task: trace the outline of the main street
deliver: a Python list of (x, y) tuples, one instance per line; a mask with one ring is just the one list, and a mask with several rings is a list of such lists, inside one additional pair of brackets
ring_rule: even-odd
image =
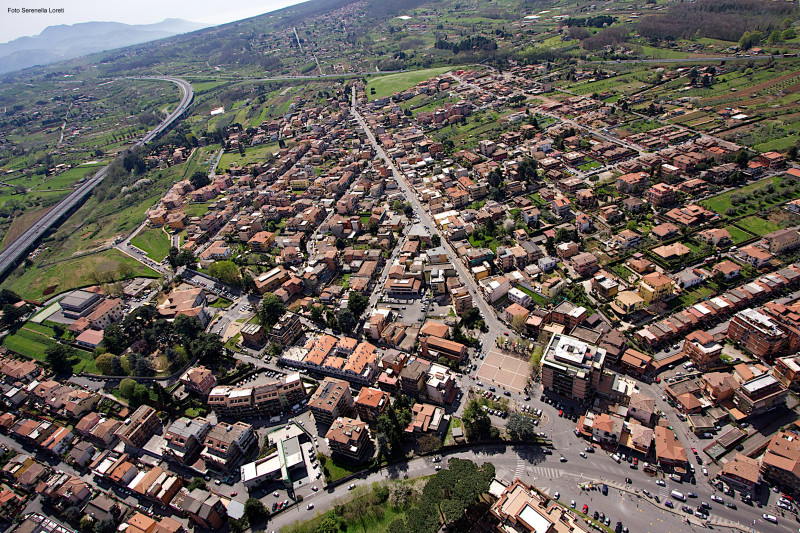
[(485, 302), (475, 281), (470, 272), (466, 268), (445, 236), (434, 222), (430, 214), (422, 205), (408, 180), (382, 148), (358, 111), (355, 95), (353, 93), (351, 111), (362, 128), (376, 153), (392, 171), (401, 189), (425, 228), (439, 236), (449, 262), (454, 268), (458, 276), (469, 288), (473, 302), (480, 312), (488, 328), (488, 332), (483, 336), (483, 350), (485, 351), (495, 344), (496, 340), (506, 329), (497, 317), (494, 310)]

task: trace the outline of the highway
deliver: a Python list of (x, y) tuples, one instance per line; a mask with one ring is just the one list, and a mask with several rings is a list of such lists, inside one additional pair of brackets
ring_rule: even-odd
[[(44, 215), (0, 253), (0, 278), (6, 275), (10, 269), (20, 261), (28, 252), (52, 227), (56, 225), (88, 196), (93, 190), (106, 176), (109, 166), (105, 166), (92, 177), (77, 188)], [(134, 146), (142, 146), (148, 143), (172, 125), (186, 110), (192, 101), (194, 93), (191, 85), (183, 79), (168, 77), (150, 77), (148, 78), (129, 78), (167, 81), (178, 84), (182, 92), (182, 98), (177, 108), (154, 129), (137, 142)]]

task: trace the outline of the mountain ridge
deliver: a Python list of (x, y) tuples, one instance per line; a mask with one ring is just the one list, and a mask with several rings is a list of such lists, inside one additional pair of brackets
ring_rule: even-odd
[(174, 18), (168, 18), (156, 23), (136, 25), (114, 22), (93, 21), (73, 24), (48, 26), (39, 35), (20, 37), (9, 42), (0, 44), (0, 73), (5, 73), (41, 65), (46, 65), (96, 52), (104, 51), (165, 38), (206, 28), (211, 25)]

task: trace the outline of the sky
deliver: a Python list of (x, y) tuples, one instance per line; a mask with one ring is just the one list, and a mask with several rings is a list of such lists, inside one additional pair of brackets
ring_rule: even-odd
[[(96, 21), (111, 22), (120, 22), (128, 24), (147, 24), (159, 22), (167, 18), (177, 18), (214, 25), (225, 23), (250, 17), (300, 3), (306, 0), (236, 0), (232, 1), (218, 0), (139, 0), (132, 1), (104, 0), (9, 0), (4, 7), (0, 7), (0, 42), (7, 42), (19, 37), (38, 35), (46, 26)], [(63, 9), (64, 13), (21, 13), (10, 13), (10, 9), (23, 8), (46, 8), (56, 10)]]

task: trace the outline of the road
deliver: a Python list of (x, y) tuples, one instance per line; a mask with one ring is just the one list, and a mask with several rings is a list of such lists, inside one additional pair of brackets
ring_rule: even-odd
[(425, 228), (440, 236), (442, 246), (445, 250), (449, 264), (454, 267), (459, 277), (469, 288), (474, 304), (478, 309), (488, 328), (488, 332), (484, 335), (483, 350), (487, 350), (494, 345), (498, 336), (508, 330), (499, 320), (494, 311), (484, 300), (476, 282), (446, 238), (434, 222), (432, 217), (420, 202), (412, 186), (405, 176), (397, 167), (394, 162), (385, 152), (376, 139), (373, 132), (369, 129), (365, 121), (358, 111), (355, 95), (353, 93), (351, 111), (366, 135), (376, 153), (392, 171), (398, 184)]
[[(82, 184), (51, 209), (8, 246), (0, 254), (0, 278), (6, 275), (9, 270), (20, 261), (23, 257), (51, 228), (55, 226), (76, 207), (81, 204), (93, 190), (106, 176), (109, 166), (105, 166), (92, 177)], [(162, 78), (153, 77), (136, 79), (143, 79), (169, 81), (178, 84), (183, 94), (181, 101), (175, 110), (154, 129), (133, 146), (141, 146), (149, 142), (172, 125), (187, 109), (193, 98), (193, 90), (190, 84), (183, 79), (167, 77)]]

